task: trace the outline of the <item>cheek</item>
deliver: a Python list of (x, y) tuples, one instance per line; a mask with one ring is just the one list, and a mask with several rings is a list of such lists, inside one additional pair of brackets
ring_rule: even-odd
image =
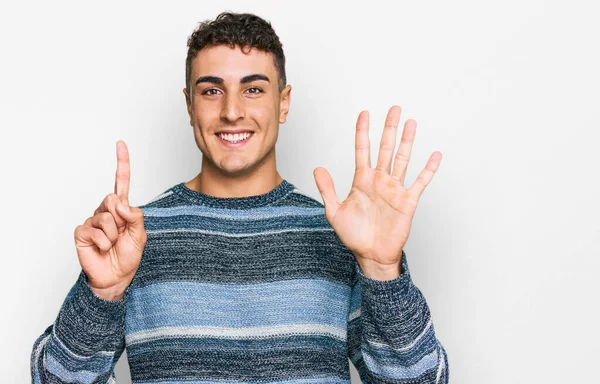
[(219, 113), (214, 106), (212, 108), (205, 103), (194, 106), (194, 111), (193, 118), (194, 128), (197, 134), (208, 134), (205, 132), (212, 132), (217, 127), (220, 122), (220, 118)]
[(257, 106), (253, 110), (253, 114), (256, 120), (262, 129), (265, 129), (273, 126), (278, 120), (277, 110), (274, 105), (270, 104), (265, 104)]
[(197, 108), (194, 110), (193, 121), (193, 128), (197, 143), (200, 144), (208, 139), (209, 133), (211, 131), (211, 127), (214, 127), (214, 123), (211, 123), (211, 120), (204, 110)]
[(195, 120), (204, 122), (209, 120), (214, 119), (214, 115), (218, 117), (219, 111), (218, 105), (213, 102), (198, 102), (193, 106), (194, 118)]

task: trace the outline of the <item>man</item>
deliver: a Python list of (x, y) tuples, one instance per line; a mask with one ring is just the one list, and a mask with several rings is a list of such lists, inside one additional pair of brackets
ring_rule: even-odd
[(223, 13), (212, 22), (203, 22), (188, 40), (185, 98), (196, 142), (203, 155), (201, 171), (193, 180), (173, 186), (142, 207), (129, 207), (129, 156), (125, 143), (118, 141), (115, 189), (74, 233), (81, 274), (62, 305), (56, 321), (35, 341), (31, 357), (32, 378), (35, 383), (75, 382), (88, 383), (114, 382), (113, 368), (126, 347), (133, 383), (237, 383), (258, 382), (281, 383), (349, 383), (349, 357), (365, 383), (448, 383), (447, 354), (436, 337), (426, 300), (411, 280), (404, 250), (418, 199), (438, 168), (442, 155), (435, 151), (412, 187), (405, 189), (404, 180), (416, 127), (414, 120), (407, 121), (392, 169), (392, 162), (401, 108), (393, 106), (388, 113), (376, 168), (371, 168), (367, 111), (358, 116), (356, 135), (356, 171), (351, 192), (344, 202), (338, 200), (328, 171), (318, 167), (313, 173), (324, 204), (312, 199), (277, 173), (275, 151), (279, 125), (286, 121), (291, 99), (291, 86), (286, 83), (283, 48), (270, 24), (255, 15)]

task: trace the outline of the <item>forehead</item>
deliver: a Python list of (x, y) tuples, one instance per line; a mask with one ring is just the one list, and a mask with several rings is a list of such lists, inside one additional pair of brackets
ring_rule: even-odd
[(230, 80), (239, 81), (239, 79), (250, 74), (261, 73), (269, 76), (270, 78), (275, 79), (276, 71), (273, 54), (253, 48), (245, 54), (239, 46), (232, 47), (225, 45), (218, 45), (205, 47), (199, 51), (195, 58), (191, 62), (191, 66), (192, 84), (197, 77), (209, 75), (217, 76), (222, 78), (226, 81)]

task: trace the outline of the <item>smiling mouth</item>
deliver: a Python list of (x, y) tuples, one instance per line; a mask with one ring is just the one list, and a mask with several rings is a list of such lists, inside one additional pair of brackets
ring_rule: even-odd
[(242, 144), (246, 142), (252, 137), (254, 133), (252, 132), (245, 132), (241, 133), (231, 134), (222, 133), (218, 133), (217, 135), (223, 143), (224, 143), (231, 146), (231, 145)]

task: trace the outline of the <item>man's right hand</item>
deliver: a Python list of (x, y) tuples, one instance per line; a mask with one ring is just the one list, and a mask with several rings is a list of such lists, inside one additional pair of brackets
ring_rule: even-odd
[(117, 167), (114, 192), (106, 196), (92, 217), (88, 218), (83, 224), (76, 227), (74, 235), (79, 261), (88, 279), (88, 283), (92, 291), (98, 296), (104, 299), (115, 301), (122, 298), (125, 290), (131, 282), (139, 266), (147, 238), (142, 210), (138, 208), (129, 206), (128, 197), (130, 178), (129, 156), (126, 144), (121, 141), (117, 141)]

